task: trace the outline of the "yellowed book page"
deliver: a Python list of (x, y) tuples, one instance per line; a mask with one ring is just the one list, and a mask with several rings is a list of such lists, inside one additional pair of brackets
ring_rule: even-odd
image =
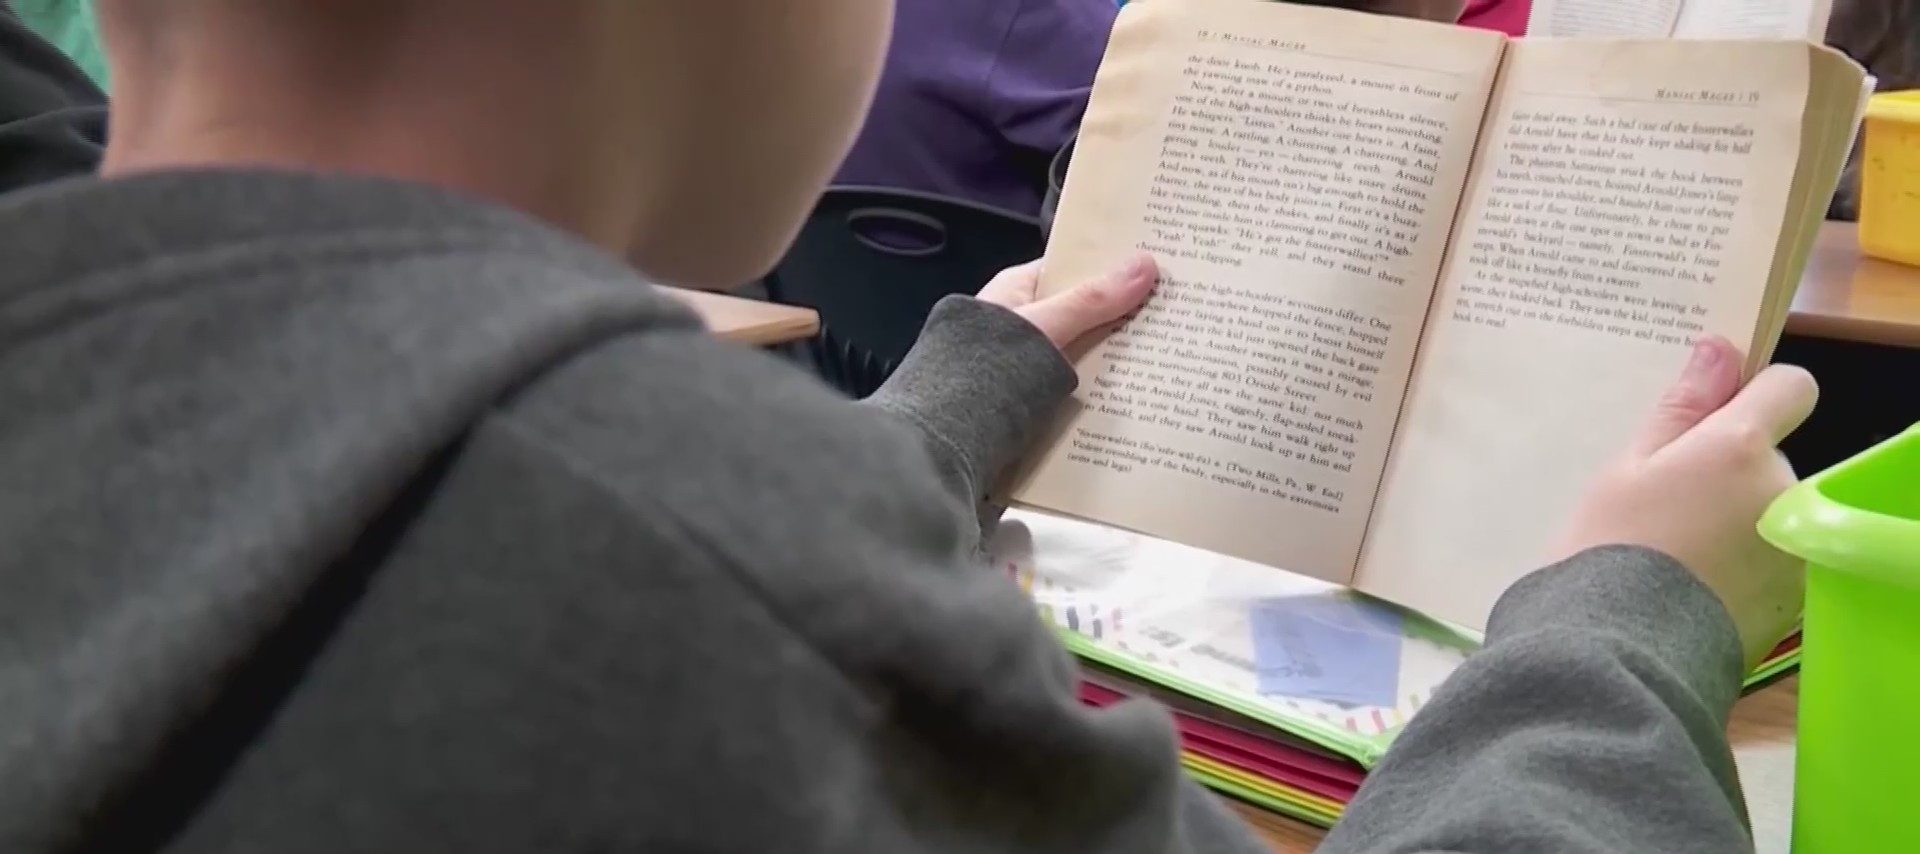
[(1162, 264), (1163, 284), (1144, 310), (1077, 359), (1082, 384), (1066, 415), (1014, 483), (1013, 500), (1336, 581), (1349, 581), (1504, 39), (1495, 34), (1362, 14), (1247, 0), (1149, 0), (1123, 10), (1095, 86), (1049, 246), (1042, 289), (1051, 292), (1098, 275), (1136, 248), (1148, 249)]
[(1675, 38), (1760, 38), (1822, 41), (1832, 10), (1832, 0), (1686, 0), (1672, 32)]
[(1806, 44), (1660, 41), (1588, 43), (1527, 40), (1511, 48), (1438, 294), (1355, 584), (1370, 593), (1479, 629), (1495, 600), (1510, 583), (1538, 566), (1586, 483), (1628, 441), (1681, 366), (1695, 337), (1710, 332), (1748, 343), (1765, 313), (1769, 273), (1794, 173), (1809, 82)]
[(1574, 37), (1597, 38), (1654, 38), (1669, 36), (1682, 12), (1683, 0), (1535, 0), (1529, 11), (1528, 38), (1561, 38)]

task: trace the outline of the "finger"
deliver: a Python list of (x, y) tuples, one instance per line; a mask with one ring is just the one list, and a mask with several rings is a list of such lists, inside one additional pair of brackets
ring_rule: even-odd
[(1058, 346), (1063, 347), (1095, 328), (1119, 319), (1140, 306), (1151, 292), (1158, 279), (1157, 268), (1152, 257), (1140, 252), (1119, 268), (1099, 278), (1034, 302), (1021, 310), (1022, 314)]
[(994, 276), (978, 293), (976, 298), (1010, 307), (1017, 307), (1031, 301), (1035, 293), (1042, 266), (1043, 259), (1036, 259), (1029, 262), (1005, 269)]
[(1705, 336), (1695, 342), (1689, 361), (1677, 379), (1666, 390), (1633, 446), (1640, 456), (1650, 455), (1677, 439), (1732, 399), (1740, 387), (1741, 355), (1731, 343), (1719, 336)]
[(1704, 435), (1755, 435), (1769, 447), (1776, 446), (1802, 424), (1814, 409), (1818, 396), (1817, 382), (1805, 369), (1789, 365), (1772, 365), (1765, 369), (1728, 402), (1701, 422), (1698, 430)]

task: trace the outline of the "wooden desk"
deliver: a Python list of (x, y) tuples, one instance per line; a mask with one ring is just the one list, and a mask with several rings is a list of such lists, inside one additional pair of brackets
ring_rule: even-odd
[(758, 347), (789, 342), (810, 337), (819, 330), (818, 314), (810, 309), (746, 299), (722, 294), (673, 288), (662, 288), (689, 305), (717, 336)]
[[(1791, 819), (1793, 754), (1797, 700), (1797, 677), (1781, 681), (1739, 701), (1736, 706), (1729, 731), (1755, 831), (1756, 854), (1789, 854)], [(1322, 829), (1235, 802), (1230, 804), (1280, 854), (1304, 854), (1312, 851), (1326, 833)]]
[(1862, 256), (1858, 248), (1855, 224), (1832, 222), (1823, 225), (1794, 301), (1786, 327), (1787, 334), (1905, 347), (1920, 347), (1920, 267), (1901, 265)]
[(1736, 707), (1730, 728), (1730, 737), (1739, 769), (1755, 834), (1756, 854), (1786, 854), (1790, 851), (1793, 793), (1794, 750), (1796, 734), (1798, 676), (1773, 685), (1742, 700)]

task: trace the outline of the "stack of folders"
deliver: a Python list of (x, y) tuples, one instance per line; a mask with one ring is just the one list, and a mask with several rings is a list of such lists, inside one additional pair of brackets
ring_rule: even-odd
[[(991, 543), (995, 563), (1026, 590), (1082, 663), (1081, 700), (1094, 707), (1147, 697), (1171, 709), (1182, 740), (1182, 763), (1200, 782), (1229, 796), (1321, 826), (1332, 825), (1397, 734), (1479, 642), (1474, 634), (1314, 579), (1113, 528), (1017, 509), (1003, 519)], [(1798, 637), (1786, 641), (1748, 681), (1752, 689), (1790, 670), (1798, 661)]]

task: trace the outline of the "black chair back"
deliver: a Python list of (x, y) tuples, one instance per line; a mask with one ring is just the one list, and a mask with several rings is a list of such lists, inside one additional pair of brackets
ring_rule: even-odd
[(934, 304), (947, 294), (973, 294), (1001, 269), (1040, 257), (1044, 241), (1037, 218), (937, 195), (873, 187), (833, 187), (822, 196), (790, 251), (765, 283), (772, 301), (811, 307), (820, 313), (823, 333), (809, 348), (822, 376), (855, 397), (866, 396), (888, 376), (911, 347)]

